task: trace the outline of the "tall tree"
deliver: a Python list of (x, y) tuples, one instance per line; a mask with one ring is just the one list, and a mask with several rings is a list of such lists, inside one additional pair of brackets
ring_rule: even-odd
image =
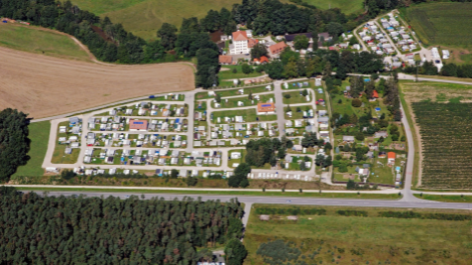
[(28, 126), (29, 121), (26, 114), (10, 108), (0, 111), (0, 182), (4, 182), (8, 181), (11, 175), (15, 173), (18, 166), (25, 165), (29, 158), (28, 154), (30, 141), (27, 137), (29, 133)]
[(226, 245), (224, 250), (226, 258), (226, 264), (231, 265), (242, 265), (244, 260), (245, 259), (247, 255), (247, 251), (243, 244), (242, 244), (240, 240), (236, 239), (231, 239)]
[(168, 23), (164, 23), (161, 27), (157, 32), (157, 37), (159, 37), (161, 41), (161, 45), (167, 50), (171, 50), (175, 47), (175, 43), (177, 39), (177, 28), (173, 25)]

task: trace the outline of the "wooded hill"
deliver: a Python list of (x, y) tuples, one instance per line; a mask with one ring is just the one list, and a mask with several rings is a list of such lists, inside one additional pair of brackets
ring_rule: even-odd
[[(112, 197), (105, 198), (65, 197), (42, 197), (34, 193), (21, 194), (10, 188), (1, 187), (0, 192), (0, 253), (0, 264), (194, 264), (198, 261), (212, 260), (212, 253), (206, 247), (216, 243), (224, 243), (231, 239), (241, 236), (242, 224), (240, 218), (244, 211), (236, 199), (224, 204), (218, 201), (197, 201), (190, 199), (167, 201), (162, 199), (141, 200), (135, 196), (125, 200)], [(195, 247), (204, 247), (198, 252)]]

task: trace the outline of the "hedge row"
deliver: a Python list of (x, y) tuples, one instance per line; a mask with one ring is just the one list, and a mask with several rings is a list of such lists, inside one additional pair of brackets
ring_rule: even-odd
[(265, 207), (261, 208), (256, 208), (256, 214), (269, 214), (276, 215), (274, 214), (283, 215), (325, 215), (327, 210), (323, 209), (319, 209), (315, 208), (309, 209), (301, 209), (297, 207), (293, 208), (274, 208)]

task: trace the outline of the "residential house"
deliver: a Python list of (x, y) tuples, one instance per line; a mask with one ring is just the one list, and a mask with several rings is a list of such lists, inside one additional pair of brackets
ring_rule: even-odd
[(284, 42), (280, 42), (273, 45), (269, 46), (269, 50), (271, 55), (274, 56), (276, 56), (282, 52), (287, 46), (288, 45)]
[(355, 141), (355, 137), (353, 136), (343, 136), (343, 141), (349, 143), (353, 143)]
[(219, 64), (222, 65), (228, 65), (233, 64), (233, 61), (232, 56), (228, 55), (219, 55)]
[(387, 138), (388, 136), (388, 135), (387, 131), (379, 131), (375, 133), (374, 138), (381, 138), (379, 137)]
[(392, 152), (388, 152), (387, 155), (388, 160), (388, 164), (391, 165), (395, 164), (396, 154), (397, 153)]

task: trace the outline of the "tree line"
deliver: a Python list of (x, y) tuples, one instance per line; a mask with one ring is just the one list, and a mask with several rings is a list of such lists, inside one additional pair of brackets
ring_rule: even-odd
[(8, 182), (10, 178), (17, 170), (18, 166), (25, 165), (30, 158), (27, 154), (30, 148), (30, 139), (28, 139), (29, 132), (28, 128), (29, 120), (27, 114), (8, 108), (0, 111), (0, 182)]
[(124, 200), (115, 197), (101, 198), (39, 196), (33, 192), (22, 194), (12, 188), (0, 187), (0, 217), (0, 259), (2, 264), (140, 264), (148, 263), (155, 264), (195, 264), (199, 261), (212, 261), (212, 253), (206, 248), (217, 243), (222, 244), (241, 237), (243, 225), (240, 220), (244, 211), (238, 201), (234, 199), (224, 204), (219, 201), (203, 201), (187, 198), (182, 200), (166, 201), (162, 198), (154, 198), (150, 200), (140, 200), (136, 195)]

